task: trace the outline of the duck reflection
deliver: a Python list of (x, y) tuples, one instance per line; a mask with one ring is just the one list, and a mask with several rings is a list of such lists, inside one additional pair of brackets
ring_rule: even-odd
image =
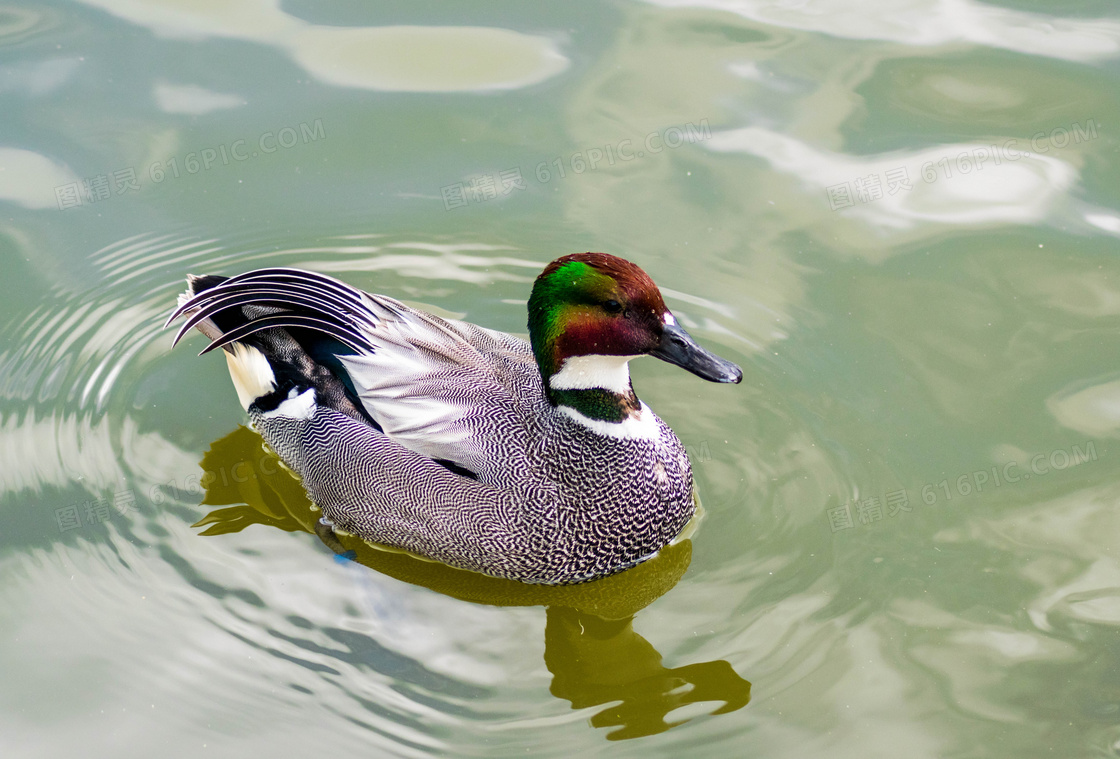
[(338, 554), (391, 577), (465, 601), (500, 606), (546, 606), (545, 664), (553, 676), (551, 693), (580, 709), (611, 703), (591, 718), (592, 726), (615, 729), (605, 737), (618, 741), (658, 733), (689, 721), (665, 719), (675, 709), (697, 702), (723, 702), (711, 714), (724, 714), (744, 707), (750, 699), (750, 685), (723, 659), (667, 669), (655, 648), (632, 629), (634, 615), (675, 586), (689, 566), (692, 546), (688, 539), (664, 549), (657, 557), (624, 572), (595, 581), (571, 586), (538, 586), (481, 575), (368, 544), (356, 538), (325, 531), (301, 484), (264, 445), (259, 435), (244, 426), (212, 444), (203, 459), (205, 495), (202, 504), (217, 507), (194, 525), (207, 527), (201, 535), (218, 535), (240, 531), (255, 523), (290, 531), (313, 532)]

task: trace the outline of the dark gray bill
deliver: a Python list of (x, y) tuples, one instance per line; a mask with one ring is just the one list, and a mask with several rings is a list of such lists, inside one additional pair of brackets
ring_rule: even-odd
[(663, 330), (661, 345), (649, 354), (688, 370), (700, 377), (713, 382), (730, 383), (739, 383), (742, 378), (742, 371), (736, 364), (721, 358), (699, 346), (687, 332), (677, 325), (666, 325)]

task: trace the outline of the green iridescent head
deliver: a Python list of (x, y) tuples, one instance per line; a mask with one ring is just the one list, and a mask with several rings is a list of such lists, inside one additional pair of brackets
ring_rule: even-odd
[(741, 369), (703, 349), (681, 328), (667, 308), (655, 283), (642, 269), (625, 259), (602, 253), (589, 252), (565, 256), (550, 263), (536, 280), (528, 305), (530, 341), (548, 393), (549, 378), (561, 371), (566, 360), (578, 356), (634, 356), (649, 354), (678, 365), (710, 381), (738, 383), (741, 379)]

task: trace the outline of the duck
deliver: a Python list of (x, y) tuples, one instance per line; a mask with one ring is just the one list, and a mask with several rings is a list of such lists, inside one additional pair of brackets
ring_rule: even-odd
[(367, 293), (329, 276), (295, 268), (262, 268), (234, 276), (192, 275), (164, 327), (185, 316), (173, 345), (195, 328), (211, 341), (199, 355), (222, 348), (236, 394), (254, 429), (301, 482), (327, 530), (462, 569), (530, 584), (569, 585), (606, 577), (647, 561), (679, 537), (695, 514), (697, 501), (689, 459), (677, 435), (634, 393), (628, 362), (648, 354), (716, 383), (740, 383), (743, 370), (699, 345), (675, 319), (653, 280), (637, 264), (607, 253), (587, 252), (563, 256), (547, 264), (534, 283), (528, 301), (528, 339), (418, 310), (388, 296)]

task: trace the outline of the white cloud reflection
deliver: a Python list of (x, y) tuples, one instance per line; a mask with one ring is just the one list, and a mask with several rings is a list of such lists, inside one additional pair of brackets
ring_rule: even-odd
[[(945, 144), (916, 151), (900, 151), (864, 156), (846, 154), (820, 149), (787, 135), (755, 126), (714, 134), (706, 146), (713, 151), (746, 153), (765, 159), (777, 171), (794, 177), (828, 209), (831, 200), (835, 212), (858, 219), (885, 231), (910, 229), (924, 224), (967, 225), (1032, 224), (1045, 218), (1076, 181), (1079, 172), (1070, 162), (1032, 152), (1023, 141)], [(878, 177), (880, 197), (859, 198), (857, 182), (865, 182), (867, 177)], [(905, 178), (911, 189), (900, 185), (891, 192), (888, 171)], [(843, 192), (827, 189), (848, 186), (850, 204), (844, 202)]]
[(153, 93), (157, 104), (161, 110), (167, 113), (176, 113), (194, 115), (200, 115), (219, 110), (233, 108), (246, 104), (245, 99), (239, 96), (215, 92), (196, 85), (174, 85), (167, 83), (160, 83), (155, 86)]
[(0, 201), (10, 201), (26, 208), (41, 209), (57, 207), (57, 200), (52, 188), (78, 181), (78, 177), (65, 167), (36, 152), (15, 148), (0, 148)]
[(498, 28), (420, 26), (340, 27), (312, 24), (282, 11), (278, 0), (248, 0), (236, 3), (179, 2), (175, 0), (83, 0), (87, 3), (167, 37), (185, 39), (232, 38), (272, 45), (286, 51), (295, 62), (320, 81), (339, 86), (378, 90), (424, 92), (461, 92), (512, 89), (535, 84), (565, 70), (569, 62), (551, 39)]
[(39, 96), (51, 93), (68, 82), (82, 64), (78, 58), (57, 58), (39, 61), (19, 62), (0, 68), (0, 93), (23, 92), (32, 96)]
[(1048, 410), (1059, 424), (1097, 439), (1120, 437), (1120, 379), (1093, 385), (1079, 389), (1062, 391), (1047, 399), (1046, 404)]
[(1086, 62), (1116, 57), (1120, 52), (1120, 21), (1105, 19), (1071, 19), (1013, 10), (965, 0), (914, 0), (904, 3), (887, 0), (805, 0), (795, 3), (776, 3), (771, 0), (646, 0), (654, 5), (673, 8), (699, 8), (726, 11), (763, 24), (857, 40), (874, 40), (918, 46), (929, 46), (967, 43), (1005, 49), (1031, 55)]

